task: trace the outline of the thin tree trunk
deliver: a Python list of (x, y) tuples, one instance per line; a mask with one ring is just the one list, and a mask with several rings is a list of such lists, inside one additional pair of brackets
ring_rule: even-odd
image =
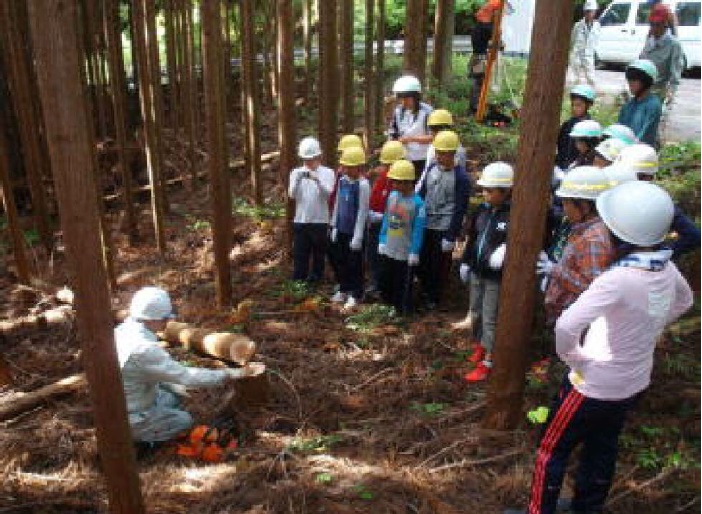
[(30, 63), (28, 33), (25, 25), (20, 22), (24, 17), (20, 11), (26, 8), (23, 2), (9, 2), (1, 2), (3, 43), (7, 76), (18, 126), (25, 171), (32, 201), (32, 211), (36, 228), (43, 246), (49, 251), (53, 246), (53, 233), (47, 207), (47, 200), (42, 177), (50, 175), (44, 168), (45, 164), (39, 130), (37, 130), (41, 123), (33, 92), (34, 75)]
[(252, 195), (257, 206), (261, 205), (263, 201), (261, 178), (260, 111), (261, 103), (260, 98), (255, 39), (255, 27), (252, 22), (254, 18), (254, 0), (241, 0), (241, 13), (240, 20), (241, 24), (242, 44), (241, 58), (243, 106), (242, 113), (244, 121), (247, 165), (252, 187)]
[(342, 106), (342, 114), (341, 119), (342, 131), (347, 134), (353, 132), (355, 127), (354, 112), (355, 103), (354, 86), (354, 25), (353, 0), (342, 0), (340, 6), (340, 19), (341, 23), (340, 30), (340, 78)]
[(82, 342), (83, 362), (88, 380), (97, 432), (98, 449), (101, 459), (101, 467), (106, 477), (111, 513), (140, 514), (144, 512), (131, 434), (127, 420), (126, 406), (112, 330), (113, 323), (106, 274), (99, 250), (100, 242), (98, 222), (99, 215), (95, 195), (94, 171), (95, 163), (81, 73), (82, 59), (76, 21), (76, 0), (29, 0), (29, 11), (36, 61), (40, 95), (45, 115), (47, 140), (57, 186), (62, 226), (68, 261), (74, 274), (79, 338)]
[(365, 98), (364, 108), (365, 128), (366, 126), (365, 135), (367, 148), (372, 148), (375, 123), (373, 118), (376, 112), (375, 103), (377, 100), (376, 95), (376, 91), (381, 91), (376, 86), (377, 81), (373, 66), (374, 48), (374, 22), (375, 0), (365, 0), (365, 7), (366, 14), (365, 27), (365, 45), (364, 80)]
[(336, 25), (337, 17), (337, 2), (321, 0), (319, 4), (319, 124), (319, 134), (324, 160), (327, 165), (332, 166), (336, 165), (336, 152), (338, 97), (338, 70), (337, 29)]
[(567, 60), (568, 40), (571, 28), (572, 5), (568, 2), (554, 2), (550, 0), (537, 0), (529, 65), (525, 93), (516, 169), (530, 171), (526, 174), (516, 173), (504, 272), (501, 287), (494, 358), (494, 369), (488, 386), (487, 409), (483, 422), (484, 426), (494, 429), (508, 429), (516, 427), (521, 420), (527, 358), (534, 311), (536, 284), (534, 265), (543, 242), (546, 214), (549, 201), (553, 157), (552, 148), (541, 142), (556, 140), (558, 129)]
[(434, 43), (432, 74), (439, 87), (443, 86), (450, 75), (452, 55), (452, 49), (455, 21), (455, 0), (437, 0), (435, 18)]
[(193, 48), (194, 42), (192, 15), (192, 5), (191, 0), (180, 0), (182, 9), (183, 23), (184, 28), (183, 33), (184, 44), (183, 53), (183, 107), (182, 107), (185, 135), (188, 147), (188, 156), (189, 172), (191, 176), (192, 187), (196, 189), (197, 183), (197, 167), (196, 140), (195, 136), (196, 128), (196, 118), (195, 114), (196, 98), (196, 93), (193, 74), (193, 64), (192, 57), (194, 52)]
[(415, 76), (424, 84), (426, 61), (426, 4), (427, 0), (407, 0), (405, 28), (404, 51), (404, 72)]
[(203, 80), (205, 99), (208, 141), (208, 161), (213, 213), (213, 230), (215, 265), (215, 277), (217, 302), (220, 307), (231, 305), (232, 292), (229, 254), (231, 247), (231, 199), (230, 182), (227, 165), (228, 155), (225, 134), (225, 105), (222, 66), (222, 46), (220, 0), (202, 0), (203, 52), (204, 73)]
[(376, 86), (375, 99), (376, 103), (375, 108), (375, 117), (374, 117), (376, 132), (380, 133), (385, 130), (384, 107), (384, 93), (385, 83), (384, 79), (385, 73), (384, 65), (385, 59), (385, 34), (386, 12), (386, 4), (385, 0), (378, 0), (377, 39), (377, 50), (375, 62), (375, 80)]
[(133, 203), (131, 170), (127, 164), (125, 149), (127, 141), (125, 111), (126, 107), (125, 94), (126, 90), (123, 54), (119, 16), (119, 0), (105, 0), (104, 15), (104, 24), (108, 54), (109, 75), (112, 89), (113, 111), (118, 161), (117, 165), (122, 181), (122, 193), (123, 197), (126, 231), (129, 243), (133, 244), (137, 234), (137, 226)]
[(176, 41), (174, 7), (174, 0), (165, 0), (163, 3), (165, 26), (166, 56), (168, 81), (167, 110), (167, 122), (169, 127), (175, 130), (177, 126), (177, 118), (176, 111), (179, 104), (179, 90), (177, 76)]
[(305, 105), (309, 106), (311, 102), (313, 88), (312, 65), (312, 16), (313, 0), (302, 0), (303, 14), (303, 46), (304, 56), (305, 76), (304, 80), (305, 92)]

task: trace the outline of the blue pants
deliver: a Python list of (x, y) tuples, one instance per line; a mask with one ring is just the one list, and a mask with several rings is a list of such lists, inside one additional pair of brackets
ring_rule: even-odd
[[(293, 257), (294, 263), (293, 280), (306, 280), (312, 282), (320, 281), (323, 277), (325, 256), (328, 238), (328, 224), (306, 223), (294, 223)], [(312, 261), (312, 269), (309, 273), (310, 265), (310, 257)]]
[(363, 248), (358, 251), (351, 251), (350, 246), (352, 236), (347, 234), (338, 233), (336, 242), (331, 244), (330, 250), (330, 254), (340, 287), (340, 292), (353, 296), (357, 300), (361, 300), (363, 296)]
[(624, 400), (608, 401), (589, 398), (574, 390), (567, 376), (552, 406), (539, 446), (533, 476), (528, 514), (554, 514), (570, 454), (578, 443), (583, 444), (576, 476), (576, 486), (571, 508), (573, 512), (602, 512), (614, 475), (618, 450), (618, 439), (629, 411), (635, 405), (640, 394)]

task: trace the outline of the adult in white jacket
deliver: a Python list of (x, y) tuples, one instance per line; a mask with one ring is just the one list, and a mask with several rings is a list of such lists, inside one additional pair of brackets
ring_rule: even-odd
[(570, 56), (567, 85), (571, 86), (582, 83), (586, 83), (595, 88), (594, 76), (595, 66), (595, 51), (599, 37), (600, 29), (600, 24), (595, 18), (598, 8), (597, 0), (586, 0), (584, 7), (584, 17), (575, 24), (572, 30), (570, 48)]
[(179, 407), (181, 402), (177, 391), (187, 387), (210, 387), (219, 386), (229, 379), (234, 379), (259, 373), (265, 369), (261, 366), (216, 370), (186, 367), (171, 358), (167, 352), (156, 344), (158, 340), (155, 333), (164, 329), (168, 320), (174, 317), (170, 297), (164, 290), (154, 287), (145, 287), (138, 291), (131, 300), (129, 317), (115, 329), (115, 340), (127, 406), (129, 423), (134, 439), (140, 442), (159, 442), (166, 441), (191, 428), (193, 421), (191, 414)]

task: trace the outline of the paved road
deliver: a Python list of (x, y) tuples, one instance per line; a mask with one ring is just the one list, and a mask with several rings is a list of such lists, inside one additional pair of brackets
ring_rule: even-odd
[[(701, 128), (702, 121), (700, 111), (702, 104), (700, 82), (700, 78), (683, 78), (679, 87), (676, 99), (668, 116), (664, 129), (664, 140), (669, 141), (685, 141), (692, 140), (699, 141), (702, 133)], [(627, 87), (623, 71), (597, 70), (595, 71), (598, 92), (613, 96), (626, 91)]]

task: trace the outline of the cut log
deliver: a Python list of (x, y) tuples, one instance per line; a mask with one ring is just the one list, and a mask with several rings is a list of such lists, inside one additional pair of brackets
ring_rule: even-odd
[(264, 406), (268, 401), (270, 393), (270, 384), (267, 373), (260, 374), (262, 375), (243, 378), (236, 380), (233, 384), (235, 393), (226, 408), (233, 414), (247, 410), (252, 407)]
[(30, 410), (38, 406), (44, 402), (59, 396), (73, 393), (87, 386), (85, 375), (81, 374), (73, 375), (31, 392), (23, 393), (15, 397), (11, 400), (0, 403), (0, 421), (10, 419)]
[(188, 350), (192, 350), (224, 360), (234, 362), (240, 365), (246, 365), (256, 353), (256, 345), (252, 340), (242, 334), (220, 333), (205, 329), (195, 328), (186, 323), (169, 322), (162, 335), (164, 339), (170, 343), (179, 344)]

